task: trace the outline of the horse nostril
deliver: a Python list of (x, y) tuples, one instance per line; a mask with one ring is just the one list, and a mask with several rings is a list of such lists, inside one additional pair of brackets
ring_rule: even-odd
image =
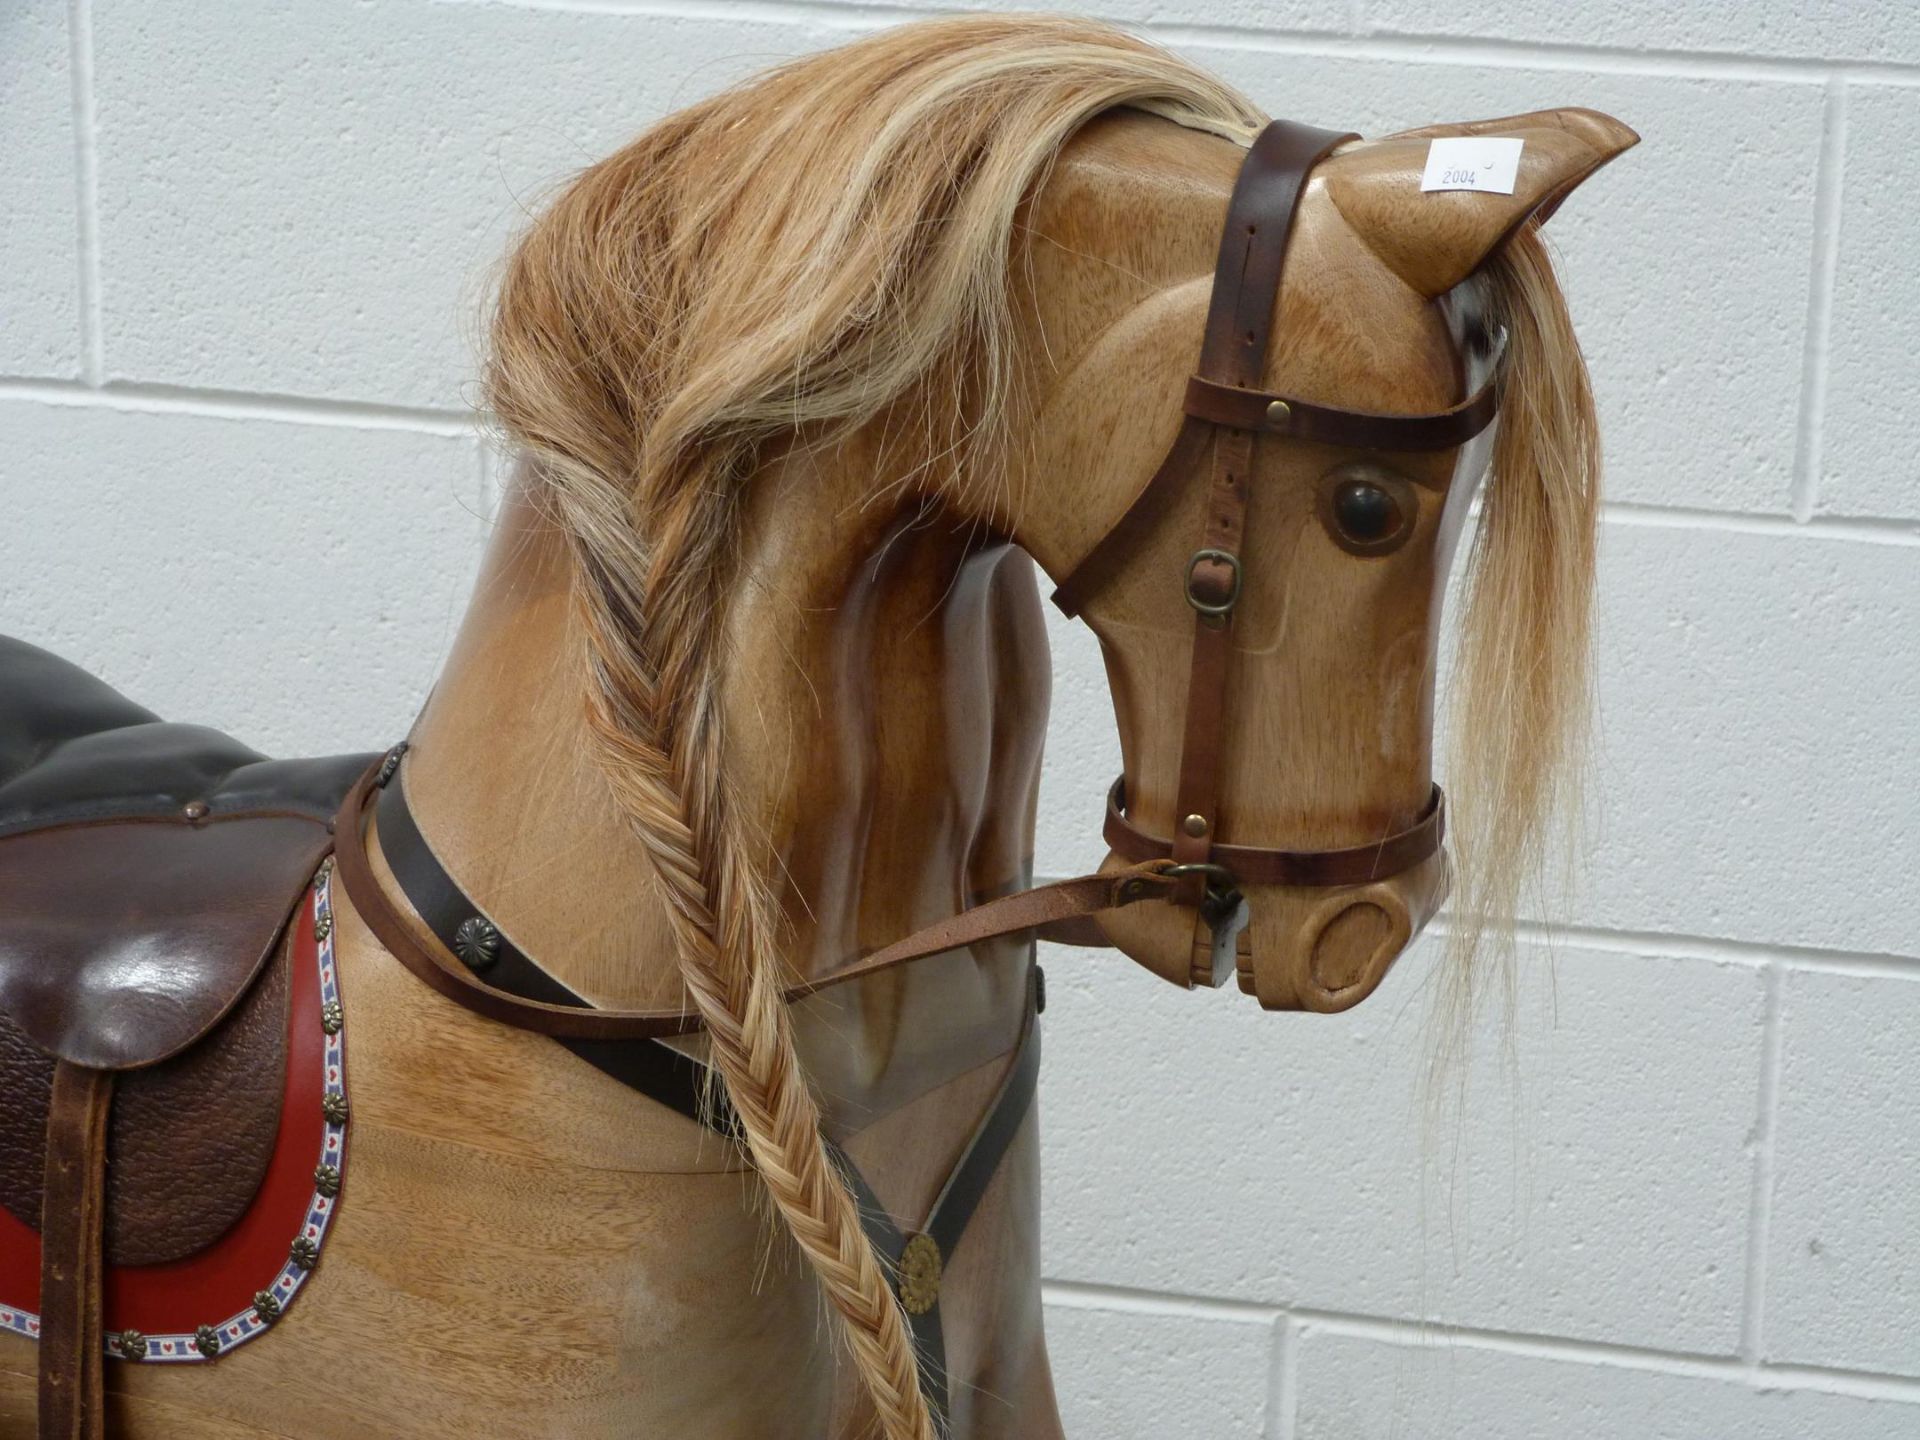
[(1394, 927), (1391, 918), (1381, 906), (1369, 901), (1356, 901), (1332, 917), (1313, 939), (1309, 963), (1313, 980), (1324, 992), (1337, 993), (1361, 982), (1367, 975), (1380, 948), (1390, 937)]

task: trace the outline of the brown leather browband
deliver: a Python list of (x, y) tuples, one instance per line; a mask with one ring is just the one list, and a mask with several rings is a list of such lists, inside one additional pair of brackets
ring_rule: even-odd
[(1490, 380), (1456, 407), (1429, 415), (1407, 416), (1336, 409), (1272, 393), (1224, 385), (1196, 375), (1189, 379), (1185, 405), (1185, 414), (1216, 425), (1340, 447), (1404, 452), (1441, 450), (1461, 445), (1485, 429), (1496, 413), (1496, 383)]

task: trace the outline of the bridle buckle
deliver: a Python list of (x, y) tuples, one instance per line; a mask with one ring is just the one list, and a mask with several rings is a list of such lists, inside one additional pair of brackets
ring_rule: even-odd
[(1206, 983), (1218, 989), (1237, 968), (1237, 941), (1249, 918), (1249, 908), (1234, 876), (1226, 867), (1215, 863), (1188, 862), (1169, 865), (1161, 873), (1172, 880), (1188, 876), (1201, 876), (1206, 880), (1198, 912), (1211, 931), (1210, 977)]
[[(1194, 551), (1187, 564), (1184, 590), (1188, 604), (1201, 615), (1215, 618), (1224, 616), (1232, 610), (1240, 597), (1243, 581), (1243, 572), (1238, 555), (1219, 548), (1205, 547)], [(1196, 576), (1200, 565), (1210, 562), (1226, 566), (1231, 575), (1225, 600), (1215, 601), (1206, 599), (1196, 590)]]

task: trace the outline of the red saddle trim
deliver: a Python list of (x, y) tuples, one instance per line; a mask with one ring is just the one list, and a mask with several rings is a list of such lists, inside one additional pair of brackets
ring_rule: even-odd
[[(321, 1103), (325, 1094), (345, 1094), (343, 1029), (337, 1022), (331, 1034), (323, 1022), (327, 1001), (339, 995), (331, 939), (331, 906), (325, 881), (305, 896), (293, 928), (287, 1059), (280, 1124), (271, 1160), (259, 1192), (241, 1219), (215, 1244), (185, 1259), (161, 1265), (108, 1267), (105, 1289), (105, 1322), (113, 1354), (115, 1337), (132, 1330), (148, 1338), (147, 1361), (187, 1361), (213, 1358), (192, 1343), (198, 1330), (209, 1326), (219, 1339), (217, 1354), (266, 1330), (301, 1287), (311, 1268), (292, 1261), (293, 1244), (304, 1237), (317, 1248), (338, 1205), (338, 1183), (317, 1187), (317, 1165), (344, 1169), (345, 1125), (329, 1123)], [(0, 1329), (37, 1337), (40, 1300), (40, 1238), (35, 1230), (0, 1209)], [(262, 1291), (274, 1297), (266, 1315), (254, 1303)]]

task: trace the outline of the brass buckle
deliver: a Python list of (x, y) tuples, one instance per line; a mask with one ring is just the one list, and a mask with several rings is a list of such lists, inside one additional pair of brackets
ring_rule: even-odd
[[(1212, 617), (1224, 616), (1234, 608), (1241, 593), (1243, 580), (1242, 567), (1237, 555), (1225, 550), (1209, 547), (1196, 550), (1189, 559), (1185, 581), (1185, 593), (1188, 604), (1202, 615)], [(1228, 594), (1223, 602), (1204, 601), (1196, 592), (1194, 586), (1195, 573), (1200, 564), (1209, 561), (1218, 562), (1228, 567), (1231, 577)]]

